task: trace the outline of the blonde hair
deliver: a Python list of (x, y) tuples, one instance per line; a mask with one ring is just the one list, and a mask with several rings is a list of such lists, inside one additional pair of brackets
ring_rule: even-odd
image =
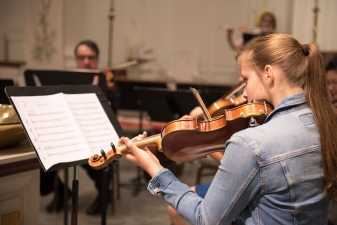
[(325, 186), (327, 191), (330, 196), (336, 199), (337, 195), (337, 117), (332, 108), (327, 92), (322, 58), (317, 46), (313, 43), (305, 45), (300, 44), (297, 40), (287, 34), (271, 34), (266, 36), (258, 37), (246, 46), (243, 51), (249, 51), (252, 61), (259, 69), (263, 70), (266, 65), (277, 65), (283, 70), (287, 77), (288, 81), (303, 88), (309, 106), (312, 110), (320, 134), (321, 152), (324, 163)]
[(271, 12), (267, 11), (262, 12), (257, 18), (256, 23), (257, 28), (258, 27), (260, 27), (262, 22), (265, 17), (270, 17), (271, 19), (271, 24), (273, 29), (276, 30), (277, 26), (276, 16)]

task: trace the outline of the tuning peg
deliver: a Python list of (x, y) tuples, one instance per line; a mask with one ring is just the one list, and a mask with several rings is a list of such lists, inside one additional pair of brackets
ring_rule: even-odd
[(114, 159), (117, 159), (121, 157), (122, 156), (119, 152), (118, 154), (115, 146), (114, 143), (111, 142), (110, 145), (112, 149), (112, 150), (114, 153), (115, 154)]
[(100, 152), (101, 152), (101, 154), (106, 161), (107, 157), (105, 152), (102, 148)]
[(116, 155), (116, 148), (113, 142), (111, 142), (110, 145), (112, 149), (112, 150)]

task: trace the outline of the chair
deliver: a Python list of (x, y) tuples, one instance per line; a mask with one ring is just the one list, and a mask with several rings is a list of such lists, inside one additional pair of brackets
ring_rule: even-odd
[(337, 213), (336, 215), (337, 209), (337, 202), (334, 200), (330, 200), (329, 204), (328, 217), (328, 225), (336, 225), (337, 223)]

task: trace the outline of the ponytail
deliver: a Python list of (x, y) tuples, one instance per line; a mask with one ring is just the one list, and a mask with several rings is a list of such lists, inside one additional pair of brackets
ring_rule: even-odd
[(307, 47), (308, 54), (306, 57), (307, 63), (307, 67), (303, 75), (306, 76), (304, 84), (304, 89), (307, 101), (312, 110), (320, 133), (321, 151), (324, 163), (325, 185), (327, 192), (332, 198), (337, 199), (337, 117), (328, 98), (322, 58), (316, 45), (314, 44), (311, 44), (302, 46), (304, 54)]

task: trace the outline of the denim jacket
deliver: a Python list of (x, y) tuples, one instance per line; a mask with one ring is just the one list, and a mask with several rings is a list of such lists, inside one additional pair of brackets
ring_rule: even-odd
[(234, 220), (237, 224), (258, 225), (327, 225), (327, 217), (328, 200), (324, 188), (323, 170), (318, 129), (315, 124), (312, 112), (306, 102), (304, 94), (297, 94), (284, 99), (280, 105), (267, 117), (265, 123), (259, 126), (245, 129), (234, 134), (225, 144), (225, 153), (217, 172), (204, 199), (191, 191), (190, 187), (179, 181), (169, 170), (165, 169), (149, 181), (148, 189), (152, 194), (161, 196), (192, 224), (209, 225), (231, 224)]

